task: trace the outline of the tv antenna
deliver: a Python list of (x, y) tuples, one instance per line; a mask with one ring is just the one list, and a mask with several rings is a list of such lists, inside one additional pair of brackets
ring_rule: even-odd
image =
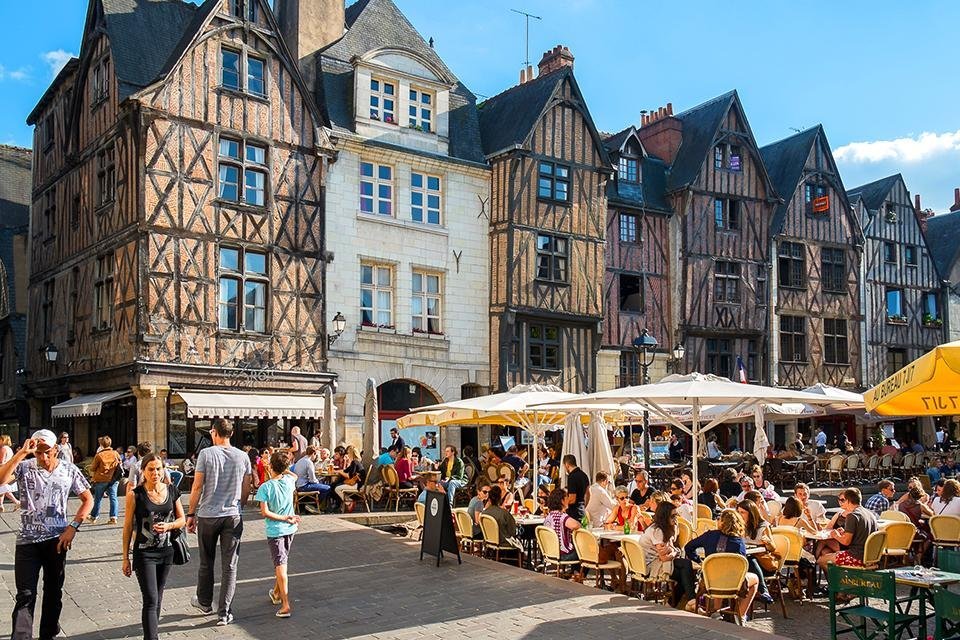
[(519, 14), (525, 17), (526, 27), (525, 59), (524, 68), (530, 67), (529, 50), (529, 29), (530, 19), (532, 18), (536, 20), (542, 20), (541, 17), (516, 9), (511, 9), (511, 11)]

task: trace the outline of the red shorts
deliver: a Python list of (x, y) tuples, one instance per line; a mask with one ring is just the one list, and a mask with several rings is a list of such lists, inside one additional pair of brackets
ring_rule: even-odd
[(864, 565), (862, 561), (853, 556), (848, 551), (841, 551), (835, 556), (834, 563), (839, 566), (854, 567), (863, 567)]

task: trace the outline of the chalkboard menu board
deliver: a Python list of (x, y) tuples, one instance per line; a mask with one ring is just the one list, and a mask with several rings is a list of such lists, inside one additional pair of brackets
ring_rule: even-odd
[(451, 510), (444, 492), (427, 491), (425, 506), (420, 560), (422, 561), (424, 554), (435, 556), (439, 567), (444, 551), (457, 555), (458, 563), (462, 563), (460, 551), (454, 528)]

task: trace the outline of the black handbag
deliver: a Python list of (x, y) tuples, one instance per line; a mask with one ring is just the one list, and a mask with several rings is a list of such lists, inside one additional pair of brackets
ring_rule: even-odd
[(187, 537), (184, 533), (183, 527), (170, 532), (170, 540), (173, 550), (173, 565), (186, 565), (190, 560), (190, 552)]

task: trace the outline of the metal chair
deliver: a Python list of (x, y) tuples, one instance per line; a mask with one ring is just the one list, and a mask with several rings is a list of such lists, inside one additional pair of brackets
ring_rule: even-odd
[(407, 488), (401, 488), (398, 473), (393, 465), (383, 465), (380, 469), (383, 485), (382, 489), (384, 497), (384, 505), (388, 507), (390, 503), (391, 499), (395, 498), (395, 511), (399, 511), (399, 506), (402, 498), (406, 497), (415, 500), (417, 496), (418, 491), (415, 487)]
[(954, 593), (944, 588), (935, 588), (933, 592), (933, 596), (935, 616), (935, 640), (955, 640), (960, 637), (960, 594)]
[[(872, 640), (882, 638), (893, 640), (900, 637), (919, 617), (898, 612), (896, 592), (896, 579), (894, 574), (839, 566), (831, 564), (828, 568), (829, 598), (831, 639), (836, 640), (840, 635), (852, 634), (860, 640)], [(853, 602), (845, 606), (838, 606), (838, 594), (843, 594), (859, 598), (859, 602)], [(877, 601), (884, 602), (884, 609), (874, 605)]]
[(483, 537), (483, 553), (493, 552), (495, 561), (499, 562), (501, 552), (517, 553), (517, 561), (518, 567), (522, 566), (523, 552), (520, 548), (510, 544), (505, 544), (500, 539), (499, 526), (496, 520), (491, 516), (487, 514), (481, 514), (480, 519), (480, 524)]
[(604, 571), (623, 569), (622, 562), (612, 561), (601, 562), (599, 556), (599, 542), (596, 536), (583, 528), (574, 530), (574, 536), (573, 541), (579, 558), (581, 582), (587, 571), (592, 570), (596, 572), (596, 585), (599, 589), (604, 583)]
[[(748, 565), (746, 557), (736, 553), (715, 553), (703, 559), (702, 568), (703, 594), (705, 601), (707, 616), (716, 613), (725, 613), (732, 614), (736, 623), (742, 626), (743, 622), (737, 605), (738, 595), (747, 573)], [(719, 608), (713, 608), (718, 600)]]
[(916, 532), (916, 526), (911, 522), (893, 522), (885, 528), (886, 538), (882, 554), (884, 569), (888, 566), (890, 558), (894, 558), (899, 559), (901, 563), (906, 562), (911, 556), (911, 549)]
[(578, 560), (562, 560), (561, 556), (560, 541), (555, 531), (551, 528), (541, 525), (536, 527), (535, 532), (536, 539), (543, 558), (543, 572), (546, 575), (548, 565), (556, 565), (556, 575), (559, 579), (561, 575), (561, 569), (565, 566), (574, 566), (578, 564)]

